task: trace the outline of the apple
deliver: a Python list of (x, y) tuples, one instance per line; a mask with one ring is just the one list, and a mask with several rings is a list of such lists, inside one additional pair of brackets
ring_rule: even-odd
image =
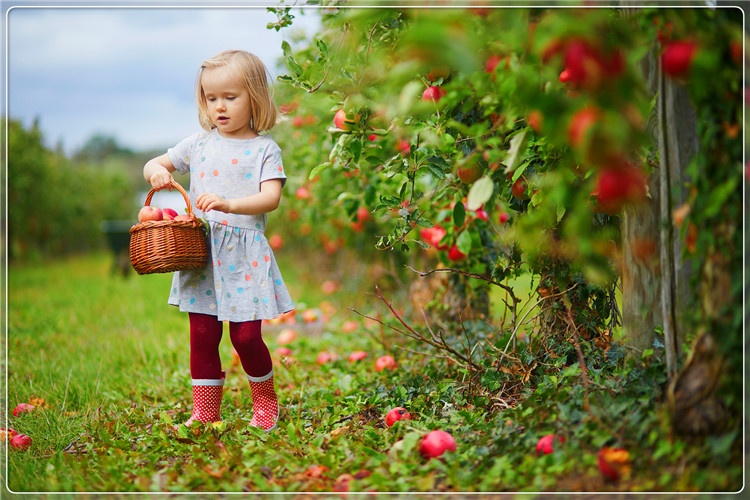
[(291, 328), (285, 328), (280, 331), (277, 338), (277, 342), (282, 345), (289, 344), (295, 340), (297, 336), (297, 334), (295, 330)]
[(140, 209), (138, 216), (138, 222), (153, 221), (158, 221), (163, 220), (163, 213), (161, 209), (157, 207), (151, 206), (145, 206)]
[(493, 73), (498, 65), (502, 60), (501, 56), (496, 54), (492, 54), (485, 60), (484, 67), (484, 71), (487, 73)]
[(456, 441), (450, 433), (442, 430), (432, 430), (422, 438), (419, 448), (419, 452), (423, 457), (428, 459), (441, 457), (445, 453), (449, 451), (455, 452), (457, 448)]
[(274, 250), (278, 250), (282, 248), (283, 246), (283, 237), (279, 234), (272, 234), (268, 239), (269, 244), (272, 249)]
[(11, 438), (10, 442), (10, 446), (15, 449), (20, 450), (25, 450), (29, 448), (32, 443), (32, 439), (28, 435), (22, 434), (17, 434)]
[(287, 357), (292, 355), (293, 353), (291, 349), (283, 346), (276, 349), (275, 352), (278, 355)]
[(568, 136), (569, 142), (572, 146), (577, 147), (582, 146), (586, 140), (591, 128), (599, 121), (601, 113), (597, 107), (593, 106), (588, 106), (578, 110), (572, 117), (568, 129)]
[(422, 95), (422, 100), (427, 101), (431, 101), (438, 102), (445, 96), (447, 92), (442, 88), (438, 86), (432, 86), (427, 87)]
[(597, 208), (605, 213), (617, 213), (625, 203), (637, 203), (646, 199), (646, 179), (641, 169), (637, 167), (625, 166), (618, 166), (605, 169), (598, 173), (595, 190), (597, 201)]
[(409, 412), (405, 408), (401, 407), (394, 407), (386, 413), (385, 422), (388, 427), (393, 426), (396, 421), (403, 420), (411, 420), (411, 416)]
[(163, 220), (172, 220), (174, 219), (179, 215), (174, 209), (170, 208), (163, 208), (162, 210)]
[(377, 372), (381, 372), (385, 370), (392, 370), (396, 369), (397, 365), (395, 359), (389, 355), (385, 355), (378, 358), (375, 363), (375, 367)]
[(20, 403), (13, 409), (12, 413), (14, 416), (18, 416), (24, 413), (30, 412), (37, 408), (33, 405), (28, 403)]
[(11, 428), (0, 428), (0, 440), (3, 441), (7, 441), (11, 439), (19, 433), (15, 430)]
[(368, 221), (371, 217), (370, 211), (364, 206), (360, 206), (357, 210), (356, 215), (357, 221), (361, 223)]
[(449, 260), (454, 261), (458, 261), (462, 260), (466, 258), (466, 254), (465, 254), (458, 249), (457, 245), (454, 244), (450, 249), (448, 252), (448, 256)]
[(344, 322), (342, 326), (342, 331), (345, 333), (351, 333), (358, 330), (359, 328), (359, 324), (355, 321), (349, 320), (345, 322)]
[(551, 453), (554, 451), (553, 444), (555, 440), (561, 443), (565, 443), (565, 438), (562, 436), (557, 436), (554, 434), (547, 434), (539, 439), (536, 445), (536, 454), (539, 455), (543, 454), (546, 455)]
[(509, 214), (506, 212), (501, 212), (498, 217), (498, 220), (500, 224), (505, 224), (509, 219)]
[(346, 131), (350, 131), (354, 122), (359, 119), (359, 115), (357, 115), (352, 119), (348, 117), (346, 113), (343, 109), (339, 109), (334, 116), (334, 124), (339, 130)]
[(324, 294), (329, 295), (335, 292), (339, 289), (339, 285), (340, 284), (335, 281), (331, 280), (325, 280), (321, 285), (321, 290)]
[(351, 353), (348, 358), (350, 362), (355, 362), (363, 359), (367, 356), (367, 352), (359, 350), (358, 350)]
[(301, 315), (304, 322), (309, 323), (311, 323), (316, 321), (321, 318), (320, 317), (319, 311), (315, 309), (306, 309)]
[(533, 110), (528, 113), (527, 121), (528, 125), (537, 133), (541, 133), (543, 120), (543, 114), (538, 110)]
[(448, 248), (445, 244), (441, 245), (440, 242), (446, 234), (446, 230), (438, 225), (436, 225), (430, 228), (424, 228), (420, 230), (420, 236), (422, 240), (441, 250)]
[(601, 473), (607, 481), (614, 482), (622, 477), (630, 474), (631, 468), (629, 452), (623, 448), (619, 448), (603, 447), (598, 453), (597, 458), (598, 466)]
[(570, 71), (566, 68), (560, 73), (558, 78), (561, 83), (566, 83), (570, 81), (571, 79)]
[(411, 148), (410, 144), (407, 140), (402, 138), (397, 141), (395, 149), (403, 156), (408, 156), (411, 152)]
[(687, 40), (676, 40), (668, 43), (663, 50), (661, 57), (662, 69), (669, 76), (677, 78), (687, 76), (690, 70), (698, 46), (695, 42)]
[(456, 167), (456, 176), (462, 181), (467, 184), (472, 184), (482, 177), (483, 173), (482, 168), (474, 159), (470, 159)]
[(325, 351), (321, 351), (317, 356), (316, 360), (317, 364), (322, 365), (323, 365), (335, 360), (336, 358), (335, 354)]
[(526, 192), (527, 186), (525, 179), (523, 177), (519, 177), (512, 186), (511, 191), (513, 196), (518, 199), (523, 199), (527, 198)]
[(181, 222), (189, 222), (194, 220), (194, 216), (193, 216), (189, 214), (182, 214), (177, 216), (172, 220), (176, 221)]
[(301, 186), (296, 190), (295, 196), (299, 199), (305, 200), (310, 198), (311, 196), (310, 192), (307, 187), (303, 186)]

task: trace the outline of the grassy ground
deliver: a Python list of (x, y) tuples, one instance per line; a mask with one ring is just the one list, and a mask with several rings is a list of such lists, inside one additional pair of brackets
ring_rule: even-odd
[[(39, 408), (21, 416), (8, 415), (8, 425), (34, 439), (27, 451), (8, 450), (7, 488), (11, 492), (328, 492), (337, 490), (395, 492), (468, 491), (733, 491), (740, 487), (741, 470), (736, 432), (697, 444), (670, 437), (660, 405), (659, 366), (615, 372), (592, 362), (591, 411), (583, 412), (579, 371), (563, 359), (546, 361), (560, 366), (556, 376), (541, 378), (511, 399), (504, 398), (497, 374), (485, 373), (481, 381), (440, 357), (414, 354), (426, 350), (353, 313), (349, 308), (375, 314), (377, 301), (367, 294), (376, 271), (327, 264), (280, 251), (285, 277), (302, 314), (307, 309), (327, 319), (292, 325), (299, 331), (288, 355), (278, 354), (280, 330), (291, 325), (268, 325), (266, 339), (274, 355), (277, 388), (283, 405), (281, 427), (269, 435), (249, 428), (250, 394), (227, 339), (221, 345), (227, 375), (222, 411), (225, 426), (196, 435), (177, 437), (169, 429), (189, 416), (191, 407), (187, 317), (165, 303), (171, 275), (111, 276), (109, 255), (79, 257), (46, 265), (8, 270), (7, 409), (33, 400)], [(617, 482), (605, 482), (597, 470), (596, 450), (609, 443), (628, 447), (632, 460), (632, 474)], [(424, 460), (417, 451), (422, 435), (435, 428), (449, 430), (458, 440), (458, 451), (440, 460)], [(565, 436), (567, 441), (551, 455), (537, 456), (533, 449), (539, 437), (552, 431)], [(395, 405), (407, 407), (415, 419), (387, 428), (382, 416)], [(376, 372), (373, 361), (382, 354), (393, 354), (400, 367), (395, 371)], [(322, 366), (315, 361), (321, 351), (332, 352), (338, 359)], [(353, 350), (366, 350), (368, 357), (353, 364), (346, 359)], [(320, 287), (328, 278), (342, 285), (330, 295)], [(356, 320), (355, 330), (345, 334), (344, 322)]]

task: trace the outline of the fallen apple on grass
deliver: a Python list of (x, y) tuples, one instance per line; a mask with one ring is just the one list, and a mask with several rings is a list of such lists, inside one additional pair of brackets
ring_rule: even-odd
[(359, 361), (367, 357), (367, 352), (359, 350), (358, 350), (351, 353), (348, 358), (350, 362), (354, 362)]
[(566, 439), (562, 436), (557, 436), (554, 434), (547, 434), (539, 439), (536, 445), (536, 454), (539, 455), (545, 454), (543, 455), (551, 454), (554, 450), (553, 444), (556, 441), (560, 443), (564, 443)]
[(433, 430), (426, 434), (422, 439), (420, 443), (419, 450), (420, 455), (426, 459), (439, 458), (448, 451), (455, 452), (457, 448), (456, 441), (450, 433), (442, 430)]
[(291, 328), (286, 328), (280, 331), (277, 338), (277, 342), (282, 345), (288, 344), (292, 342), (296, 339), (297, 335), (296, 331)]
[(8, 441), (18, 434), (19, 433), (15, 430), (11, 428), (0, 428), (0, 440), (4, 441)]
[(24, 413), (30, 412), (37, 408), (33, 405), (28, 403), (20, 403), (14, 408), (12, 412), (13, 416), (18, 416)]
[(375, 367), (377, 372), (381, 372), (384, 370), (392, 370), (396, 369), (397, 365), (394, 358), (389, 355), (385, 355), (380, 357), (376, 360)]
[(394, 407), (386, 413), (385, 422), (387, 427), (393, 426), (397, 421), (402, 420), (411, 420), (411, 416), (409, 412), (405, 408), (401, 407)]
[(22, 434), (17, 434), (10, 439), (10, 445), (13, 449), (20, 450), (25, 450), (29, 448), (32, 444), (32, 439), (28, 435)]
[(606, 481), (613, 482), (618, 480), (623, 477), (627, 478), (631, 472), (630, 454), (626, 449), (622, 448), (603, 447), (598, 453), (597, 458), (598, 466), (601, 473)]

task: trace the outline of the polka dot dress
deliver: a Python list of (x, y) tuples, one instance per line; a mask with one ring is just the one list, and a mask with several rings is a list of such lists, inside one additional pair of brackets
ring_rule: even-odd
[[(269, 244), (264, 234), (267, 218), (266, 214), (253, 216), (221, 213), (215, 210), (205, 214), (195, 210), (197, 216), (206, 218), (210, 228), (209, 244), (210, 256), (205, 269), (178, 272), (174, 274), (169, 303), (179, 307), (181, 311), (215, 315), (221, 320), (238, 322), (251, 320), (272, 319), (294, 307)], [(193, 207), (198, 194), (209, 192), (228, 198), (249, 196), (259, 192), (261, 182), (273, 179), (286, 180), (279, 146), (267, 134), (245, 140), (224, 138), (215, 130), (195, 134), (168, 151), (169, 157), (178, 172), (191, 174), (190, 198)]]

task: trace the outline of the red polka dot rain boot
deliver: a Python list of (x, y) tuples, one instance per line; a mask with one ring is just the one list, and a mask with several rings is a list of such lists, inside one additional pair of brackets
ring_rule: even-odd
[(195, 421), (199, 421), (205, 424), (220, 421), (220, 409), (223, 390), (224, 378), (219, 379), (192, 379), (192, 388), (194, 405), (191, 417), (183, 424), (189, 427)]
[(258, 427), (268, 432), (270, 432), (276, 428), (279, 416), (279, 408), (278, 401), (274, 386), (273, 370), (266, 375), (259, 377), (254, 377), (247, 375), (250, 384), (253, 402), (253, 416), (250, 423), (251, 426)]

